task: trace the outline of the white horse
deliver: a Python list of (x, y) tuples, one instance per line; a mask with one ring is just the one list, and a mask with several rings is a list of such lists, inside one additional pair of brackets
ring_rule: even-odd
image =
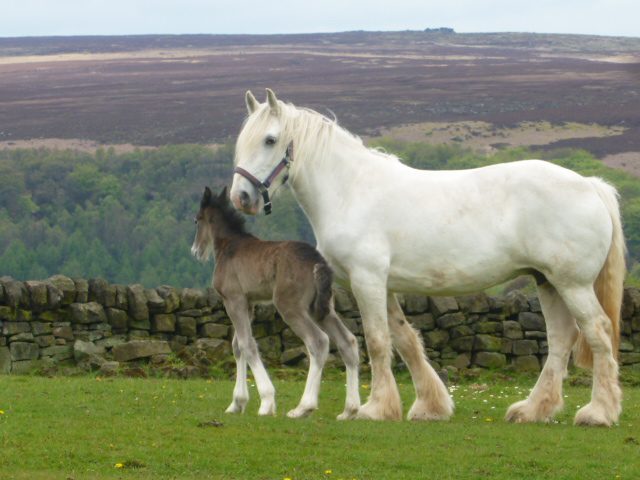
[[(527, 399), (510, 405), (505, 419), (515, 422), (549, 421), (563, 405), (562, 382), (573, 346), (577, 363), (593, 367), (592, 400), (575, 414), (576, 425), (613, 425), (622, 410), (616, 358), (625, 263), (625, 248), (616, 190), (600, 179), (583, 177), (571, 171), (543, 161), (529, 160), (460, 171), (420, 171), (402, 164), (396, 157), (365, 147), (361, 140), (318, 113), (279, 101), (271, 90), (267, 90), (267, 102), (261, 105), (249, 91), (245, 97), (249, 115), (237, 140), (234, 179), (231, 191), (231, 202), (246, 213), (256, 214), (267, 199), (270, 190), (289, 180), (293, 193), (312, 225), (319, 249), (341, 281), (350, 287), (360, 308), (372, 370), (370, 399), (359, 409), (359, 417), (375, 419), (401, 419), (402, 406), (391, 368), (392, 342), (409, 368), (417, 397), (407, 416), (410, 420), (448, 419), (454, 410), (449, 393), (427, 360), (418, 334), (406, 321), (394, 293), (417, 292), (433, 295), (456, 295), (478, 291), (523, 274), (532, 274), (537, 279), (539, 296), (547, 326), (549, 354), (539, 379)], [(259, 179), (269, 179), (266, 187)]]

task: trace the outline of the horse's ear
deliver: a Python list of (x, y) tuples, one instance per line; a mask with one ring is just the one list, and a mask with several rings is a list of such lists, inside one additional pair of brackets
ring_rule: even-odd
[(206, 185), (201, 201), (201, 207), (203, 207), (210, 203), (210, 201), (213, 195), (211, 189), (207, 186)]
[(228, 193), (228, 189), (226, 185), (225, 185), (220, 193), (218, 197), (218, 199), (224, 203), (228, 203), (229, 198)]
[(249, 114), (251, 114), (257, 110), (259, 106), (259, 103), (254, 96), (250, 90), (248, 90), (245, 95), (245, 100), (247, 108)]
[(275, 94), (271, 89), (267, 88), (266, 90), (267, 96), (267, 100), (272, 113), (277, 116), (280, 114), (280, 107), (278, 103), (278, 101)]

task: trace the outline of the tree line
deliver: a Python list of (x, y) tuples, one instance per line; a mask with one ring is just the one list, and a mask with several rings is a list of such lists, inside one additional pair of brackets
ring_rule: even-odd
[[(113, 283), (141, 283), (149, 287), (164, 284), (186, 287), (204, 287), (210, 283), (213, 266), (200, 264), (189, 253), (195, 229), (193, 222), (205, 184), (218, 191), (231, 181), (233, 146), (229, 144), (214, 149), (198, 145), (173, 145), (156, 149), (117, 153), (112, 149), (97, 149), (94, 154), (69, 150), (23, 149), (0, 151), (0, 276), (8, 275), (21, 280), (46, 278), (56, 273), (85, 278), (102, 277)], [(519, 149), (502, 150), (492, 155), (482, 155), (457, 146), (404, 143), (382, 138), (375, 145), (398, 155), (408, 164), (417, 168), (438, 169), (468, 168), (525, 158), (544, 158), (584, 174), (601, 176), (617, 186), (621, 194), (625, 227), (631, 262), (635, 266), (640, 258), (640, 181), (624, 172), (608, 168), (585, 151), (569, 150), (542, 153)], [(312, 230), (288, 189), (283, 187), (274, 200), (274, 213), (268, 217), (247, 218), (249, 230), (265, 239), (297, 239), (314, 243)], [(633, 284), (640, 269), (635, 268), (631, 280)]]

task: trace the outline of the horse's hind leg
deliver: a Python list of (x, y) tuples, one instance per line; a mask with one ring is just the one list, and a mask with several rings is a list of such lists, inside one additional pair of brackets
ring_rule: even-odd
[(242, 354), (236, 334), (234, 334), (232, 344), (233, 352), (236, 362), (236, 382), (234, 388), (232, 402), (227, 409), (225, 413), (243, 413), (249, 400), (249, 394), (247, 384), (247, 365), (246, 360)]
[(234, 337), (237, 341), (237, 348), (242, 359), (246, 359), (246, 362), (252, 371), (261, 400), (258, 415), (275, 415), (276, 411), (275, 396), (275, 389), (261, 360), (257, 346), (251, 332), (251, 319), (250, 306), (244, 297), (239, 297), (234, 299), (225, 299), (224, 304), (226, 310), (233, 324), (235, 331)]
[(617, 421), (621, 412), (621, 400), (622, 394), (618, 382), (618, 366), (614, 357), (611, 336), (612, 323), (602, 308), (596, 296), (592, 285), (584, 287), (577, 287), (561, 290), (561, 294), (567, 306), (576, 320), (581, 331), (592, 350), (593, 356), (593, 377), (591, 401), (577, 412), (573, 423), (579, 425), (587, 425), (610, 426)]
[(298, 405), (286, 414), (291, 418), (298, 418), (307, 416), (318, 408), (318, 399), (321, 382), (322, 371), (329, 353), (329, 338), (314, 321), (308, 312), (301, 308), (283, 307), (281, 301), (277, 308), (285, 321), (297, 336), (299, 336), (305, 345), (309, 356), (309, 369), (305, 386), (304, 392)]
[(416, 393), (416, 399), (406, 417), (410, 420), (442, 420), (447, 419), (453, 414), (453, 402), (446, 387), (426, 358), (422, 342), (417, 332), (407, 321), (395, 295), (390, 293), (387, 299), (388, 317), (393, 343), (405, 363), (409, 369), (412, 377)]
[(547, 327), (547, 334), (549, 350), (547, 359), (538, 380), (527, 399), (513, 404), (509, 407), (505, 416), (506, 420), (518, 423), (529, 422), (546, 422), (552, 419), (553, 415), (563, 407), (562, 384), (563, 379), (566, 375), (566, 370), (572, 347), (578, 335), (578, 329), (576, 323), (563, 300), (553, 286), (548, 282), (538, 286), (538, 294)]
[(330, 313), (322, 320), (321, 325), (325, 331), (334, 342), (345, 364), (346, 372), (346, 397), (344, 410), (337, 418), (341, 420), (351, 419), (356, 417), (360, 406), (360, 401), (358, 376), (359, 356), (357, 340), (355, 336), (350, 332), (331, 307)]

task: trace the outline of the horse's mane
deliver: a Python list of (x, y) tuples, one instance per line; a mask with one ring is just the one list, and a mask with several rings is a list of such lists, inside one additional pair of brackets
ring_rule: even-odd
[[(279, 105), (281, 109), (281, 135), (287, 138), (296, 138), (294, 149), (295, 155), (300, 157), (322, 159), (335, 134), (340, 133), (351, 145), (363, 148), (376, 155), (382, 156), (398, 161), (397, 157), (379, 149), (366, 147), (361, 138), (342, 127), (335, 116), (330, 118), (314, 110), (279, 101)], [(237, 151), (241, 153), (245, 148), (250, 150), (252, 145), (263, 141), (263, 137), (272, 115), (269, 106), (265, 104), (256, 112), (245, 119), (237, 145)], [(247, 155), (238, 155), (244, 157)]]
[(244, 216), (232, 207), (227, 197), (221, 198), (216, 195), (212, 195), (207, 199), (202, 198), (201, 205), (201, 209), (209, 208), (213, 208), (221, 212), (222, 218), (226, 225), (231, 231), (232, 233), (241, 234), (247, 234)]

